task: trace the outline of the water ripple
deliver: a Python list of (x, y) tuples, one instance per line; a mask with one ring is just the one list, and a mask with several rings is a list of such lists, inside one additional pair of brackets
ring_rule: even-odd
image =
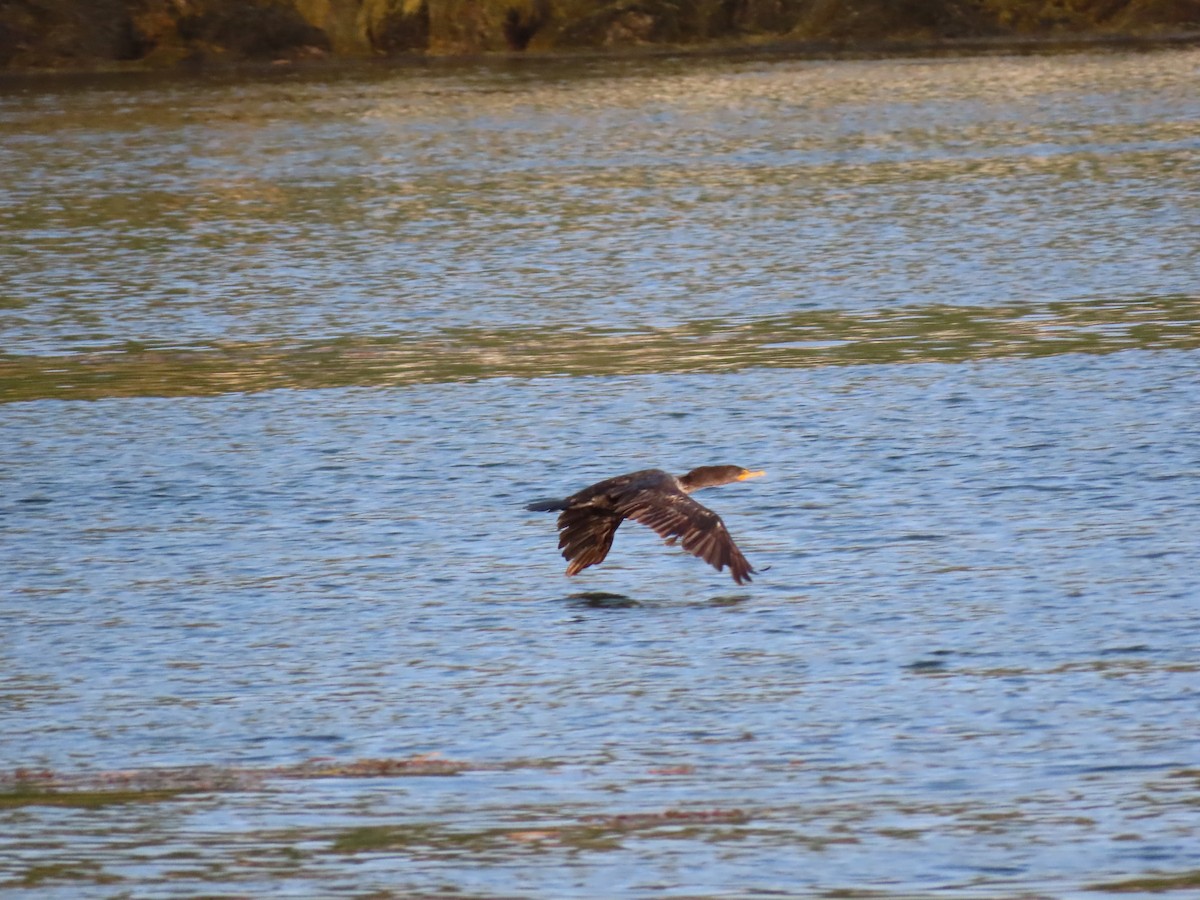
[[(917, 307), (883, 310), (864, 315), (809, 310), (787, 316), (689, 321), (678, 326), (635, 332), (580, 328), (528, 329), (458, 329), (438, 335), (349, 337), (307, 346), (261, 342), (189, 348), (136, 346), (56, 357), (0, 356), (0, 402), (42, 399), (94, 399), (129, 396), (195, 396), (289, 388), (375, 386), (472, 381), (486, 378), (734, 372), (750, 368), (805, 368), (815, 366), (1027, 358), (1070, 353), (1104, 354), (1133, 349), (1190, 350), (1200, 347), (1200, 300), (1189, 296), (1102, 303), (1021, 304), (1001, 308)], [(1051, 490), (1055, 487), (1031, 485), (1029, 489)]]

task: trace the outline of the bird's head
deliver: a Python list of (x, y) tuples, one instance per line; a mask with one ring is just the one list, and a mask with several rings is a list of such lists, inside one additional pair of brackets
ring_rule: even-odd
[(680, 481), (687, 490), (692, 491), (707, 487), (718, 486), (765, 475), (765, 471), (752, 471), (739, 466), (726, 465), (704, 466), (692, 470), (680, 478)]

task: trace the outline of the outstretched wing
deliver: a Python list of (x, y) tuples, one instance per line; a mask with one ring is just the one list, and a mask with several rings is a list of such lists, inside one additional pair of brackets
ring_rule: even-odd
[(560, 532), (559, 546), (563, 556), (569, 563), (566, 574), (570, 576), (577, 574), (585, 568), (602, 562), (610, 550), (616, 531), (623, 518), (610, 510), (594, 506), (581, 506), (565, 509), (558, 518), (557, 526)]
[(750, 582), (754, 570), (737, 547), (719, 516), (679, 490), (660, 491), (632, 491), (627, 495), (616, 498), (616, 512), (651, 528), (669, 544), (679, 543), (684, 550), (705, 561), (721, 572), (727, 566), (736, 584)]

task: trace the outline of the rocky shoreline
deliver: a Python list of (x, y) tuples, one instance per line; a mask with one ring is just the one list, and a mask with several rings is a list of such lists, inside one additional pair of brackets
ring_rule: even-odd
[(714, 55), (773, 53), (801, 56), (1060, 51), (1092, 47), (1157, 47), (1200, 43), (1200, 0), (819, 0), (617, 0), (227, 0), (0, 0), (0, 73), (201, 69), (248, 65), (306, 64), (368, 60), (452, 58), (486, 55), (550, 56), (679, 53)]

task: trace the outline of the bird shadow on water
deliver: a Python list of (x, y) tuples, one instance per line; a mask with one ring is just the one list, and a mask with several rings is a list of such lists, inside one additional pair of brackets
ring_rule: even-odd
[(563, 600), (568, 606), (601, 609), (620, 609), (639, 608), (645, 605), (642, 601), (623, 594), (601, 591), (585, 591), (567, 595)]
[(751, 600), (751, 595), (747, 593), (743, 594), (732, 594), (718, 595), (710, 598), (704, 601), (704, 605), (718, 607), (735, 606)]
[[(623, 594), (603, 591), (586, 591), (569, 594), (562, 601), (573, 608), (610, 609), (627, 609), (651, 607), (664, 605), (661, 600), (643, 600)], [(703, 599), (683, 601), (691, 605), (700, 605), (720, 607), (737, 605), (750, 599), (750, 594), (723, 594)]]

